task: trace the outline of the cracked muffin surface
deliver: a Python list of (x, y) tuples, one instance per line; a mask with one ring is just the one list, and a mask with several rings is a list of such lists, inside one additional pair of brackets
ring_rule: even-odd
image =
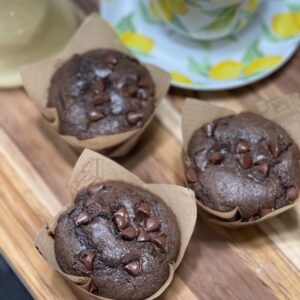
[(249, 112), (244, 112), (237, 115), (220, 118), (204, 125), (195, 131), (188, 145), (188, 154), (191, 164), (187, 169), (186, 176), (189, 185), (195, 192), (197, 198), (206, 206), (217, 211), (228, 212), (238, 207), (244, 221), (255, 220), (264, 216), (274, 210), (292, 203), (298, 198), (300, 182), (299, 162), (300, 156), (299, 148), (284, 129), (275, 123), (257, 114)]
[(145, 299), (153, 294), (165, 283), (169, 275), (169, 264), (174, 262), (178, 256), (180, 245), (180, 233), (176, 219), (170, 208), (157, 196), (141, 188), (120, 181), (109, 181), (99, 184), (93, 184), (79, 192), (75, 199), (75, 204), (67, 210), (59, 217), (55, 231), (55, 253), (58, 264), (65, 273), (73, 275), (91, 277), (91, 283), (89, 287), (90, 292), (105, 297), (116, 299)]
[(53, 108), (57, 109), (60, 124), (59, 129), (61, 134), (70, 135), (75, 136), (80, 139), (86, 139), (95, 137), (99, 135), (109, 135), (128, 131), (142, 127), (153, 113), (155, 106), (155, 85), (148, 70), (134, 58), (118, 51), (107, 49), (97, 49), (81, 54), (77, 54), (60, 66), (56, 71), (52, 77), (49, 89), (47, 106)]

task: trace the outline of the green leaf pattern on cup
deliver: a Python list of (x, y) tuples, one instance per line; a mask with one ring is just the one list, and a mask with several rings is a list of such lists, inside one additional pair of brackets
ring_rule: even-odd
[(135, 27), (133, 19), (134, 15), (133, 11), (132, 13), (129, 14), (123, 17), (114, 27), (115, 31), (119, 34), (126, 32), (135, 32)]

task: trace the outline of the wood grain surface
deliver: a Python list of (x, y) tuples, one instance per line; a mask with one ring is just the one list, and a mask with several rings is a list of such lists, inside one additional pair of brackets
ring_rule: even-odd
[[(60, 275), (48, 267), (33, 245), (34, 240), (43, 224), (66, 204), (70, 197), (67, 186), (71, 171), (78, 156), (64, 143), (55, 136), (41, 120), (40, 114), (23, 90), (0, 91), (0, 242), (1, 250), (29, 290), (36, 299), (78, 299)], [(300, 208), (297, 207), (272, 220), (255, 227), (232, 230), (211, 224), (199, 215), (195, 230), (185, 256), (171, 285), (160, 299), (223, 299), (300, 299), (300, 223)], [(224, 92), (188, 92), (172, 88), (167, 98), (159, 109), (157, 115), (136, 146), (127, 157), (116, 160), (121, 164), (139, 176), (146, 182), (184, 184), (179, 166), (182, 145), (181, 128), (181, 109), (186, 96), (198, 98), (238, 111), (250, 109), (255, 111), (257, 101), (270, 99), (288, 93), (300, 92), (300, 52), (298, 51), (291, 61), (281, 70), (267, 79), (245, 88)]]

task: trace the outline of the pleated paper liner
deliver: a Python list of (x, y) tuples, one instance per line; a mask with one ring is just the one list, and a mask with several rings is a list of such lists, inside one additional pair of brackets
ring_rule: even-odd
[[(84, 150), (77, 162), (73, 170), (69, 186), (72, 200), (69, 204), (72, 204), (76, 194), (81, 189), (95, 182), (104, 182), (110, 180), (122, 181), (142, 188), (149, 191), (162, 199), (170, 208), (173, 212), (178, 223), (181, 235), (181, 244), (179, 254), (176, 261), (170, 265), (170, 271), (169, 278), (157, 292), (147, 299), (153, 299), (157, 297), (168, 287), (172, 280), (175, 270), (180, 263), (183, 257), (194, 229), (197, 215), (197, 209), (194, 194), (190, 189), (173, 185), (163, 184), (146, 184), (140, 179), (130, 172), (121, 166), (100, 154), (89, 150)], [(62, 212), (61, 212), (49, 221), (48, 225), (43, 228), (38, 237), (35, 244), (41, 254), (50, 266), (60, 272), (64, 278), (71, 282), (73, 287), (77, 289), (80, 294), (88, 299), (108, 299), (88, 293), (91, 283), (91, 279), (86, 277), (71, 276), (63, 272), (58, 265), (55, 255), (54, 248), (54, 239), (49, 235), (49, 231), (55, 232), (56, 223), (59, 216)]]
[[(286, 95), (276, 99), (264, 100), (255, 102), (255, 105), (259, 114), (268, 119), (276, 123), (286, 130), (286, 131), (300, 148), (300, 99), (299, 95), (294, 94), (292, 95)], [(219, 118), (236, 114), (236, 112), (227, 108), (221, 107), (200, 100), (188, 98), (186, 101), (183, 108), (182, 124), (183, 144), (183, 159), (184, 171), (190, 164), (190, 163), (187, 153), (188, 144), (194, 132), (206, 123), (211, 122)], [(259, 223), (268, 220), (297, 205), (300, 201), (300, 195), (294, 203), (275, 210), (256, 220), (246, 222), (242, 220), (242, 215), (238, 207), (237, 207), (231, 211), (223, 212), (214, 210), (204, 205), (201, 199), (197, 199), (197, 204), (208, 214), (206, 214), (212, 222), (229, 227), (237, 227), (246, 226)], [(184, 177), (187, 185), (187, 183), (185, 176)]]
[[(80, 151), (85, 148), (97, 151), (102, 152), (109, 156), (111, 151), (113, 156), (123, 156), (127, 154), (134, 145), (140, 135), (150, 122), (154, 115), (155, 111), (142, 128), (128, 131), (123, 133), (108, 135), (103, 135), (88, 139), (80, 140), (74, 136), (59, 134), (59, 120), (56, 108), (47, 108), (48, 96), (48, 91), (52, 76), (59, 67), (76, 54), (82, 54), (93, 49), (114, 49), (130, 56), (134, 56), (122, 42), (109, 24), (96, 14), (92, 14), (84, 21), (70, 41), (67, 46), (58, 56), (53, 59), (28, 65), (22, 67), (21, 72), (24, 87), (35, 104), (39, 107), (46, 122), (57, 134), (73, 148)], [(150, 64), (143, 65), (148, 69), (155, 84), (155, 98), (157, 105), (161, 102), (169, 87), (170, 81), (170, 75), (166, 72), (159, 68)]]

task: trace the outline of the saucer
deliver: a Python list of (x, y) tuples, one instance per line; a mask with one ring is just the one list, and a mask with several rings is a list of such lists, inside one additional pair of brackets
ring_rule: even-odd
[[(247, 26), (242, 30), (223, 39), (215, 41), (200, 41), (186, 38), (169, 29), (155, 14), (151, 5), (151, 0), (145, 1), (127, 0), (106, 0), (101, 2), (101, 15), (114, 26), (115, 30), (124, 43), (128, 46), (137, 57), (143, 61), (157, 65), (171, 73), (172, 77), (172, 85), (193, 90), (225, 90), (244, 86), (266, 77), (276, 71), (288, 61), (298, 48), (300, 37), (300, 5), (298, 0), (263, 0)], [(253, 0), (254, 6), (257, 1)]]
[[(5, 58), (0, 57), (0, 88), (14, 88), (22, 86), (22, 82), (19, 69), (21, 65), (29, 63), (54, 56), (63, 48), (75, 31), (77, 26), (77, 22), (75, 14), (69, 1), (51, 0), (47, 7), (47, 11), (41, 22), (37, 28), (35, 33), (31, 40), (18, 48), (14, 48), (5, 52)], [(23, 28), (19, 28), (18, 32), (22, 33)], [(37, 17), (29, 15), (28, 18)]]

